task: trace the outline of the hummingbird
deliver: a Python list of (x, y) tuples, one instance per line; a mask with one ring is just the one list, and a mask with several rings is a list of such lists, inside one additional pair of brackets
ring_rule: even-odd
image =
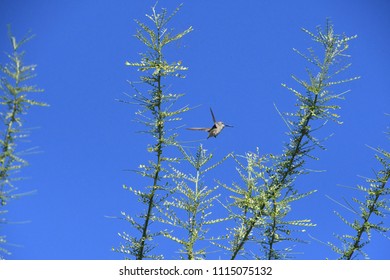
[(222, 131), (224, 127), (232, 127), (234, 126), (227, 125), (220, 121), (217, 122), (213, 112), (211, 108), (210, 109), (211, 114), (214, 124), (211, 128), (187, 128), (188, 130), (205, 131), (209, 133), (207, 139), (211, 137), (215, 137), (216, 138), (218, 134)]

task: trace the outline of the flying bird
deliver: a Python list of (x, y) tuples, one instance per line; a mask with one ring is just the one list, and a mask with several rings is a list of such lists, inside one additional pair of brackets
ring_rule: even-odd
[(227, 125), (220, 121), (217, 122), (215, 118), (214, 114), (211, 108), (210, 109), (211, 114), (214, 124), (211, 128), (187, 128), (188, 130), (205, 131), (209, 133), (207, 139), (211, 137), (217, 137), (218, 134), (222, 131), (224, 127), (232, 127), (234, 126)]

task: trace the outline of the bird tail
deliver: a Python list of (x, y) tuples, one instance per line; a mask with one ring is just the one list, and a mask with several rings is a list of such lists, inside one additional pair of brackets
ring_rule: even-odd
[(207, 131), (207, 132), (211, 129), (209, 128), (185, 128), (188, 130), (203, 131)]

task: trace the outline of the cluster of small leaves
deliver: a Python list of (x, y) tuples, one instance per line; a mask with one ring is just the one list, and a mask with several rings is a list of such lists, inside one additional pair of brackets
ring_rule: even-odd
[(139, 21), (136, 21), (140, 28), (135, 35), (147, 48), (147, 52), (141, 54), (141, 62), (126, 62), (127, 66), (137, 67), (142, 74), (140, 78), (141, 82), (147, 89), (143, 90), (133, 82), (129, 82), (136, 92), (132, 97), (133, 101), (128, 103), (136, 104), (139, 108), (136, 113), (138, 117), (137, 121), (147, 127), (143, 132), (151, 135), (155, 140), (155, 144), (148, 147), (148, 151), (155, 155), (155, 159), (150, 161), (146, 164), (141, 164), (137, 173), (152, 180), (152, 184), (143, 189), (124, 186), (137, 196), (140, 202), (146, 206), (146, 210), (136, 217), (131, 217), (123, 211), (122, 216), (140, 233), (140, 237), (136, 237), (132, 234), (123, 233), (119, 235), (126, 241), (116, 251), (134, 256), (136, 259), (157, 258), (162, 257), (150, 254), (154, 246), (151, 242), (159, 232), (151, 232), (150, 225), (155, 219), (155, 208), (164, 200), (169, 192), (167, 184), (163, 182), (164, 177), (167, 172), (165, 164), (178, 161), (177, 159), (168, 157), (165, 152), (165, 148), (176, 144), (176, 135), (173, 131), (178, 127), (170, 127), (169, 123), (174, 123), (182, 119), (179, 115), (189, 110), (188, 105), (174, 111), (173, 106), (182, 95), (169, 92), (164, 84), (163, 79), (167, 77), (184, 77), (180, 72), (188, 69), (179, 62), (170, 63), (165, 59), (163, 49), (169, 44), (180, 39), (185, 35), (192, 31), (192, 27), (178, 34), (173, 35), (172, 31), (168, 30), (167, 25), (172, 18), (178, 11), (180, 7), (175, 10), (171, 15), (166, 14), (168, 10), (164, 9), (159, 13), (155, 12), (157, 7), (153, 6), (151, 15), (145, 15), (152, 23), (151, 27)]
[(171, 231), (167, 230), (163, 232), (164, 236), (180, 244), (182, 248), (180, 251), (182, 258), (191, 260), (196, 259), (204, 259), (207, 254), (206, 248), (196, 249), (198, 242), (205, 240), (210, 226), (226, 220), (226, 218), (215, 219), (211, 219), (212, 209), (213, 205), (217, 200), (220, 194), (214, 194), (218, 187), (210, 188), (205, 184), (204, 179), (206, 173), (223, 163), (230, 155), (228, 155), (216, 163), (206, 168), (202, 168), (209, 163), (213, 156), (212, 154), (207, 154), (207, 151), (200, 145), (195, 156), (189, 155), (180, 145), (179, 148), (184, 158), (184, 161), (189, 163), (194, 170), (194, 174), (188, 174), (172, 167), (172, 172), (169, 177), (173, 180), (175, 187), (172, 191), (173, 193), (169, 200), (165, 201), (160, 209), (163, 217), (158, 220), (175, 228)]
[[(340, 107), (333, 102), (341, 99), (344, 93), (335, 94), (330, 90), (331, 86), (355, 80), (359, 77), (335, 81), (333, 77), (349, 68), (351, 64), (341, 65), (342, 59), (347, 57), (348, 42), (357, 36), (348, 37), (335, 34), (331, 23), (327, 22), (325, 30), (318, 28), (316, 34), (304, 29), (305, 33), (309, 34), (315, 42), (320, 44), (323, 52), (321, 59), (313, 49), (309, 49), (309, 55), (294, 50), (303, 57), (313, 66), (314, 70), (307, 68), (308, 80), (304, 80), (293, 76), (294, 80), (304, 88), (302, 92), (282, 84), (297, 97), (297, 111), (293, 113), (280, 114), (287, 126), (290, 140), (285, 146), (283, 154), (277, 156), (269, 155), (268, 159), (271, 163), (268, 167), (262, 164), (266, 158), (256, 156), (258, 172), (257, 174), (251, 171), (254, 154), (246, 154), (248, 164), (245, 168), (239, 163), (240, 168), (247, 171), (247, 177), (240, 176), (244, 179), (244, 187), (229, 188), (233, 191), (239, 190), (241, 197), (235, 199), (235, 206), (246, 205), (242, 209), (243, 216), (239, 218), (239, 226), (233, 229), (233, 239), (230, 249), (233, 259), (239, 254), (247, 253), (243, 246), (249, 241), (257, 240), (264, 252), (259, 258), (272, 259), (286, 258), (286, 252), (290, 252), (289, 248), (276, 249), (276, 245), (284, 241), (301, 241), (291, 237), (291, 225), (313, 226), (309, 219), (298, 221), (288, 221), (286, 218), (292, 202), (305, 197), (314, 191), (300, 195), (294, 185), (296, 177), (309, 172), (305, 167), (307, 158), (317, 159), (311, 152), (317, 147), (324, 149), (320, 141), (314, 136), (314, 132), (330, 120), (337, 121), (339, 116), (334, 112)], [(261, 182), (258, 187), (257, 194), (253, 194), (253, 178)], [(321, 125), (317, 128), (312, 127), (314, 121), (322, 121)], [(261, 228), (260, 239), (252, 232)], [(255, 205), (252, 210), (249, 205)], [(248, 219), (247, 213), (252, 214)]]
[[(28, 93), (43, 92), (35, 86), (27, 84), (35, 76), (34, 71), (37, 65), (24, 65), (23, 62), (25, 52), (19, 49), (32, 38), (32, 36), (26, 37), (18, 42), (11, 32), (9, 26), (9, 37), (11, 44), (12, 52), (7, 55), (9, 62), (4, 65), (0, 65), (0, 70), (2, 74), (0, 84), (0, 89), (1, 93), (0, 98), (1, 109), (0, 114), (2, 124), (2, 128), (0, 132), (0, 206), (5, 206), (10, 200), (22, 195), (14, 193), (17, 189), (13, 182), (21, 179), (13, 175), (26, 165), (27, 161), (20, 156), (24, 153), (16, 150), (19, 139), (28, 137), (27, 131), (21, 129), (23, 122), (22, 116), (26, 114), (28, 110), (31, 106), (47, 106), (47, 104), (30, 99)], [(5, 243), (5, 236), (1, 237), (1, 243)]]
[(264, 170), (266, 170), (266, 166), (262, 163), (267, 159), (264, 157), (260, 157), (258, 153), (253, 153), (249, 152), (243, 157), (246, 161), (246, 165), (242, 164), (239, 158), (240, 156), (234, 155), (233, 158), (238, 166), (236, 169), (245, 186), (243, 188), (240, 184), (233, 182), (232, 186), (219, 182), (220, 186), (221, 185), (232, 193), (229, 198), (233, 201), (227, 208), (230, 214), (229, 215), (236, 224), (236, 226), (228, 229), (229, 231), (227, 238), (229, 242), (229, 246), (224, 246), (220, 244), (216, 243), (216, 245), (230, 252), (232, 256), (231, 258), (235, 259), (238, 254), (245, 254), (243, 247), (245, 242), (254, 240), (252, 233), (252, 229), (257, 225), (261, 226), (264, 222), (260, 215), (258, 218), (256, 215), (256, 209), (262, 211), (265, 206), (263, 205), (266, 200), (264, 196), (264, 185), (267, 180)]
[[(333, 28), (332, 24), (328, 21), (324, 31), (319, 27), (316, 34), (304, 29), (302, 30), (306, 33), (317, 43), (319, 43), (323, 51), (323, 58), (318, 57), (312, 48), (309, 48), (309, 56), (297, 50), (294, 50), (309, 62), (314, 68), (314, 70), (306, 69), (308, 74), (308, 80), (299, 79), (293, 75), (292, 78), (303, 87), (304, 93), (283, 84), (282, 85), (291, 91), (297, 98), (297, 105), (298, 110), (294, 113), (285, 113), (286, 117), (282, 116), (289, 130), (290, 141), (286, 146), (283, 154), (279, 160), (279, 165), (276, 171), (279, 175), (275, 180), (274, 184), (289, 188), (290, 182), (288, 180), (305, 172), (304, 166), (305, 162), (305, 157), (310, 157), (316, 159), (310, 152), (317, 147), (324, 149), (320, 140), (314, 137), (313, 133), (331, 120), (341, 124), (338, 120), (339, 116), (336, 112), (341, 107), (334, 102), (342, 98), (346, 92), (338, 93), (333, 93), (330, 88), (332, 86), (352, 81), (360, 77), (356, 77), (340, 80), (334, 80), (335, 76), (348, 69), (352, 65), (349, 63), (345, 65), (341, 64), (350, 56), (346, 53), (349, 41), (357, 37), (355, 36), (348, 37), (335, 34)], [(319, 119), (322, 123), (316, 128), (312, 127), (312, 122)]]
[[(234, 183), (230, 186), (220, 183), (225, 188), (229, 190), (232, 194), (229, 198), (233, 201), (228, 207), (230, 214), (230, 218), (237, 223), (235, 227), (229, 229), (229, 234), (226, 236), (229, 241), (229, 246), (218, 244), (216, 245), (229, 251), (231, 255), (231, 259), (236, 259), (239, 255), (246, 256), (251, 252), (252, 256), (258, 259), (279, 259), (286, 258), (287, 249), (280, 251), (274, 249), (273, 245), (282, 241), (301, 241), (300, 239), (291, 237), (293, 231), (290, 227), (301, 227), (314, 226), (309, 219), (297, 220), (287, 220), (285, 219), (290, 210), (290, 204), (313, 193), (314, 191), (303, 194), (292, 193), (288, 196), (280, 198), (280, 193), (274, 195), (275, 189), (271, 184), (274, 170), (271, 163), (272, 155), (260, 156), (258, 148), (256, 153), (249, 152), (244, 156), (234, 156), (237, 166), (237, 170), (244, 185)], [(258, 244), (263, 255), (259, 255), (244, 247), (246, 243)], [(240, 162), (242, 157), (246, 163)]]
[[(277, 163), (275, 164), (270, 184), (270, 198), (274, 201), (273, 206), (273, 213), (278, 213), (277, 202), (280, 198), (284, 199), (291, 194), (295, 195), (297, 192), (293, 184), (297, 176), (308, 172), (304, 166), (307, 158), (318, 159), (310, 153), (317, 147), (324, 149), (320, 141), (313, 135), (315, 131), (322, 127), (330, 120), (336, 121), (339, 117), (335, 111), (341, 107), (334, 102), (341, 98), (345, 92), (336, 94), (332, 92), (330, 87), (358, 79), (358, 77), (340, 80), (334, 80), (334, 77), (349, 68), (351, 64), (343, 65), (344, 59), (350, 56), (346, 52), (350, 40), (356, 38), (356, 36), (348, 37), (335, 34), (332, 25), (328, 20), (325, 30), (318, 28), (316, 33), (303, 29), (315, 42), (320, 44), (323, 54), (321, 59), (312, 48), (309, 49), (309, 55), (306, 55), (296, 50), (296, 52), (306, 59), (314, 68), (314, 70), (307, 69), (309, 80), (303, 80), (293, 76), (293, 79), (299, 83), (304, 89), (304, 93), (286, 86), (297, 98), (297, 105), (298, 110), (294, 113), (288, 113), (283, 118), (289, 130), (288, 133), (290, 140), (285, 147), (284, 152), (281, 156), (276, 157)], [(278, 219), (277, 215), (270, 216), (273, 219), (272, 226), (269, 230), (271, 233), (271, 238), (268, 243), (268, 259), (274, 259), (273, 249), (274, 245), (278, 239), (278, 234), (275, 230), (278, 223)], [(321, 125), (316, 128), (312, 127), (314, 121), (320, 121)]]
[[(341, 242), (341, 248), (328, 241), (329, 246), (337, 253), (341, 255), (339, 259), (347, 259), (345, 260), (355, 259), (360, 254), (367, 258), (369, 256), (362, 250), (371, 240), (372, 231), (383, 233), (389, 232), (390, 228), (383, 225), (383, 220), (390, 210), (389, 201), (387, 197), (390, 193), (390, 189), (387, 185), (390, 178), (390, 153), (382, 149), (377, 149), (378, 154), (375, 156), (382, 167), (379, 172), (375, 173), (375, 178), (366, 179), (367, 187), (359, 185), (358, 184), (357, 189), (365, 194), (364, 200), (360, 200), (356, 198), (351, 199), (358, 205), (358, 209), (349, 204), (348, 206), (344, 206), (353, 213), (356, 217), (353, 222), (350, 222), (339, 213), (335, 212), (340, 219), (347, 225), (352, 228), (353, 234), (335, 235)], [(375, 216), (379, 217), (379, 221), (373, 222)]]
[(128, 81), (135, 91), (135, 94), (131, 97), (134, 101), (128, 103), (134, 103), (141, 108), (135, 114), (140, 118), (136, 119), (148, 129), (141, 132), (150, 134), (158, 140), (156, 145), (149, 149), (150, 152), (156, 152), (162, 145), (171, 145), (175, 144), (174, 138), (176, 134), (166, 136), (167, 132), (173, 130), (165, 128), (166, 123), (182, 120), (179, 115), (189, 110), (188, 105), (176, 110), (172, 110), (173, 104), (184, 94), (179, 94), (166, 92), (162, 79), (165, 77), (171, 76), (185, 78), (181, 73), (189, 68), (182, 66), (182, 61), (173, 62), (169, 63), (165, 58), (162, 50), (170, 43), (178, 40), (193, 30), (191, 27), (180, 33), (172, 35), (172, 31), (168, 31), (167, 25), (172, 18), (179, 10), (180, 6), (168, 17), (167, 10), (163, 8), (160, 13), (155, 12), (157, 7), (153, 6), (151, 15), (146, 15), (152, 22), (152, 27), (136, 20), (140, 28), (137, 32), (135, 37), (148, 47), (148, 51), (141, 54), (141, 62), (126, 62), (127, 66), (137, 67), (139, 71), (146, 74), (140, 76), (141, 82), (150, 87), (144, 93), (136, 87), (134, 82)]

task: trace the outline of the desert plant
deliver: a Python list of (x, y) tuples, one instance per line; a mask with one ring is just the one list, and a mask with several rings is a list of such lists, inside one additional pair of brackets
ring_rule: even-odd
[(353, 231), (349, 234), (335, 234), (336, 238), (340, 240), (341, 246), (338, 246), (331, 242), (327, 243), (334, 251), (340, 255), (339, 259), (343, 259), (347, 260), (354, 259), (361, 255), (365, 258), (370, 258), (363, 249), (367, 245), (371, 242), (371, 236), (373, 231), (384, 234), (390, 231), (389, 227), (384, 226), (384, 219), (387, 215), (390, 209), (387, 196), (390, 194), (390, 190), (387, 185), (390, 178), (390, 153), (381, 148), (377, 148), (375, 157), (381, 165), (380, 171), (374, 173), (374, 178), (366, 178), (367, 187), (359, 184), (356, 189), (359, 192), (364, 193), (364, 198), (360, 199), (355, 197), (352, 200), (354, 204), (349, 203), (345, 204), (337, 202), (354, 215), (355, 219), (351, 221), (337, 211), (335, 211), (336, 215)]
[[(24, 58), (25, 52), (20, 49), (24, 44), (33, 38), (33, 36), (27, 36), (18, 42), (13, 34), (9, 25), (8, 33), (11, 44), (11, 53), (7, 55), (9, 62), (0, 66), (0, 70), (2, 74), (0, 88), (1, 93), (0, 97), (2, 126), (0, 144), (0, 207), (5, 207), (10, 201), (23, 195), (23, 193), (18, 193), (14, 182), (22, 179), (14, 175), (29, 163), (22, 157), (23, 151), (17, 150), (17, 145), (20, 139), (28, 137), (28, 131), (22, 128), (25, 116), (28, 112), (31, 106), (47, 106), (46, 103), (36, 101), (30, 98), (30, 93), (38, 93), (43, 91), (35, 86), (30, 84), (30, 80), (35, 77), (34, 71), (37, 65), (24, 65)], [(6, 243), (5, 236), (0, 236), (0, 243)], [(7, 210), (0, 210), (0, 214), (5, 214)], [(6, 219), (2, 218), (0, 223), (6, 223)], [(7, 254), (10, 253), (2, 248), (0, 250)]]
[(226, 220), (226, 217), (220, 218), (209, 218), (213, 211), (214, 203), (218, 203), (218, 199), (221, 193), (215, 194), (218, 186), (211, 188), (207, 186), (205, 182), (207, 173), (224, 162), (230, 155), (226, 156), (217, 162), (207, 167), (210, 161), (213, 157), (213, 154), (208, 154), (201, 144), (199, 146), (195, 156), (188, 154), (181, 145), (179, 147), (184, 159), (181, 163), (188, 162), (193, 170), (193, 173), (187, 173), (172, 167), (171, 177), (175, 186), (172, 190), (173, 193), (169, 200), (165, 201), (160, 209), (162, 214), (159, 220), (164, 223), (173, 227), (172, 231), (167, 230), (163, 231), (163, 235), (172, 240), (178, 243), (183, 247), (180, 251), (182, 258), (191, 260), (196, 259), (205, 259), (208, 251), (204, 248), (197, 249), (199, 242), (211, 238), (206, 236), (212, 225), (218, 224)]
[(150, 226), (155, 214), (156, 205), (164, 199), (167, 192), (166, 185), (163, 181), (167, 163), (176, 161), (177, 159), (166, 154), (166, 147), (176, 144), (175, 123), (181, 119), (180, 114), (189, 110), (188, 105), (178, 109), (173, 109), (174, 104), (183, 94), (170, 93), (163, 81), (170, 77), (185, 77), (179, 73), (188, 69), (182, 65), (180, 60), (176, 62), (168, 62), (165, 57), (164, 52), (167, 46), (181, 38), (192, 31), (192, 26), (180, 33), (174, 34), (166, 27), (174, 15), (179, 11), (180, 7), (175, 10), (170, 16), (164, 8), (159, 14), (156, 10), (156, 6), (153, 6), (151, 15), (146, 15), (151, 22), (151, 26), (136, 20), (140, 28), (134, 36), (146, 46), (147, 51), (141, 54), (141, 62), (126, 62), (127, 66), (136, 67), (142, 73), (140, 79), (145, 88), (130, 82), (135, 92), (133, 101), (139, 108), (136, 113), (139, 117), (138, 121), (145, 126), (144, 133), (151, 135), (156, 142), (148, 147), (148, 151), (154, 154), (155, 158), (147, 164), (141, 164), (137, 173), (151, 180), (151, 184), (143, 189), (139, 187), (135, 188), (124, 186), (139, 198), (139, 202), (145, 206), (145, 211), (136, 217), (122, 212), (123, 217), (140, 233), (138, 237), (133, 234), (123, 233), (119, 234), (125, 241), (117, 251), (131, 255), (136, 259), (155, 258), (160, 257), (150, 253), (154, 246), (150, 243), (159, 231), (152, 232)]
[[(238, 225), (231, 234), (231, 259), (235, 259), (240, 253), (245, 253), (245, 244), (254, 238), (252, 233), (256, 228), (261, 230), (259, 241), (263, 254), (257, 257), (267, 259), (285, 259), (290, 251), (288, 247), (277, 248), (284, 241), (300, 241), (291, 237), (291, 226), (313, 226), (310, 220), (306, 219), (289, 221), (286, 216), (290, 211), (290, 203), (313, 193), (300, 194), (294, 184), (296, 178), (309, 172), (305, 165), (307, 159), (317, 159), (312, 152), (316, 147), (325, 149), (320, 140), (315, 137), (315, 131), (322, 127), (330, 120), (340, 123), (338, 114), (334, 111), (341, 107), (334, 102), (342, 98), (345, 93), (332, 93), (331, 87), (358, 79), (358, 77), (349, 78), (335, 81), (334, 77), (349, 68), (351, 64), (343, 64), (343, 58), (349, 57), (346, 53), (349, 41), (357, 36), (348, 37), (334, 34), (333, 25), (328, 21), (324, 30), (319, 27), (316, 33), (303, 29), (322, 49), (322, 55), (318, 56), (313, 48), (309, 48), (309, 55), (294, 49), (297, 53), (308, 61), (313, 68), (307, 67), (308, 79), (306, 80), (291, 76), (303, 88), (303, 92), (281, 84), (293, 93), (297, 99), (297, 112), (280, 114), (287, 126), (290, 139), (281, 155), (269, 155), (261, 157), (253, 153), (246, 153), (247, 167), (239, 163), (239, 168), (247, 173), (244, 177), (240, 171), (245, 186), (237, 186), (229, 189), (240, 195), (233, 198), (233, 206), (238, 207), (241, 211)], [(260, 185), (254, 184), (253, 178), (262, 181)], [(259, 170), (254, 173), (254, 166)], [(313, 126), (320, 122), (317, 128)], [(266, 160), (269, 165), (263, 165)], [(256, 185), (257, 190), (252, 189)]]

